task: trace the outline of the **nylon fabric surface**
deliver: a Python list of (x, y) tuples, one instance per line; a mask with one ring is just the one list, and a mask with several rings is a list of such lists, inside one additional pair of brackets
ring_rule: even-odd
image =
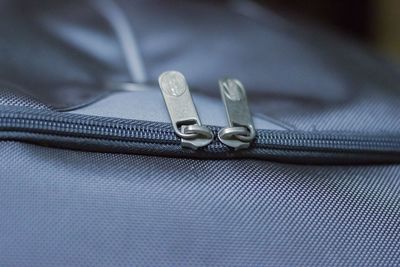
[(0, 142), (2, 170), (0, 174), (0, 259), (3, 266), (223, 266), (397, 266), (400, 260), (400, 169), (399, 165), (355, 166), (311, 166), (276, 163), (252, 160), (196, 160), (117, 154), (79, 152), (11, 142)]
[[(338, 150), (348, 162), (343, 167), (322, 151), (302, 151), (307, 147), (296, 147), (293, 157), (303, 165), (289, 164), (290, 149), (281, 151), (267, 148), (265, 160), (246, 160), (172, 158), (182, 152), (178, 144), (169, 152), (166, 143), (147, 141), (134, 146), (105, 139), (90, 140), (87, 135), (70, 142), (68, 133), (58, 132), (54, 135), (35, 136), (22, 124), (15, 133), (11, 119), (3, 126), (2, 138), (35, 142), (43, 146), (0, 140), (0, 266), (400, 266), (400, 164), (348, 165), (355, 159), (344, 150)], [(400, 68), (346, 40), (306, 27), (303, 23), (294, 24), (254, 5), (251, 1), (233, 1), (111, 0), (104, 10), (95, 5), (96, 1), (42, 1), (40, 5), (23, 0), (1, 2), (0, 52), (0, 106), (8, 111), (23, 109), (27, 118), (43, 109), (87, 107), (97, 99), (130, 85), (137, 75), (144, 88), (154, 87), (159, 73), (172, 69), (184, 72), (195, 99), (204, 98), (203, 108), (213, 113), (210, 102), (215, 101), (223, 108), (217, 87), (217, 79), (227, 76), (241, 79), (248, 93), (250, 107), (257, 117), (283, 125), (287, 131), (323, 132), (328, 135), (343, 134), (356, 138), (359, 134), (393, 138), (399, 135), (400, 93)], [(108, 119), (105, 106), (98, 105), (102, 115), (93, 124), (118, 119)], [(166, 111), (164, 106), (150, 105), (156, 115)], [(161, 127), (160, 136), (167, 124), (158, 124), (157, 118), (147, 124)], [(140, 104), (126, 112), (132, 120)], [(74, 116), (85, 121), (83, 115), (63, 114), (66, 118)], [(71, 133), (87, 128), (80, 123)], [(93, 146), (104, 153), (88, 152)], [(45, 125), (39, 118), (34, 127)], [(55, 119), (62, 114), (52, 113)], [(65, 149), (45, 147), (53, 145)], [(320, 165), (313, 165), (318, 157)], [(370, 155), (373, 163), (379, 162)]]
[(309, 131), (329, 131), (336, 132), (343, 131), (360, 133), (388, 134), (397, 135), (400, 131), (400, 122), (399, 118), (400, 110), (400, 98), (396, 88), (393, 88), (392, 92), (385, 92), (385, 88), (377, 89), (373, 90), (366, 90), (344, 101), (340, 101), (336, 103), (328, 103), (322, 104), (317, 101), (281, 100), (276, 101), (264, 99), (264, 105), (259, 99), (257, 104), (253, 105), (260, 110), (260, 112), (266, 114), (275, 119), (289, 125), (294, 129)]
[(23, 107), (37, 109), (50, 109), (46, 105), (37, 100), (30, 96), (26, 95), (25, 96), (22, 92), (18, 92), (18, 90), (7, 85), (1, 85), (0, 83), (0, 105), (5, 106)]

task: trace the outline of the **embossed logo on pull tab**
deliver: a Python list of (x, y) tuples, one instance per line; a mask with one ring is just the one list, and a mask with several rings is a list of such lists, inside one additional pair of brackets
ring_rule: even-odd
[(186, 81), (184, 77), (181, 73), (174, 71), (170, 71), (167, 76), (161, 76), (160, 82), (161, 88), (165, 94), (176, 97), (182, 95), (187, 89), (187, 85)]
[(239, 101), (243, 99), (244, 95), (244, 94), (242, 86), (240, 86), (236, 80), (233, 80), (229, 79), (223, 83), (223, 92), (230, 100), (235, 101)]

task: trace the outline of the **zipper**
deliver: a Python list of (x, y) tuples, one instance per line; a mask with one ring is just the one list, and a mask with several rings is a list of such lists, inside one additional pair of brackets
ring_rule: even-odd
[[(275, 148), (296, 151), (296, 149), (306, 151), (322, 151), (343, 152), (368, 151), (370, 146), (374, 147), (371, 151), (390, 151), (394, 147), (396, 152), (400, 146), (396, 137), (394, 142), (390, 139), (385, 139), (365, 136), (361, 137), (357, 136), (354, 138), (350, 135), (314, 134), (290, 131), (275, 131), (258, 131), (255, 129), (247, 100), (246, 92), (240, 80), (227, 78), (219, 81), (219, 87), (228, 120), (228, 126), (223, 128), (219, 127), (213, 127), (213, 131), (217, 134), (220, 143), (235, 150), (244, 150), (250, 148)], [(201, 147), (209, 146), (213, 140), (214, 134), (209, 128), (202, 126), (190, 93), (189, 87), (184, 76), (180, 72), (174, 71), (167, 71), (159, 76), (159, 84), (176, 136), (181, 139), (181, 144), (183, 148), (190, 148), (195, 150)], [(214, 144), (209, 147), (209, 151), (214, 151), (219, 147)], [(257, 135), (257, 140), (253, 146), (252, 143), (255, 139)]]
[[(205, 158), (249, 158), (286, 160), (303, 162), (311, 158), (313, 163), (320, 163), (337, 162), (341, 163), (362, 162), (400, 162), (400, 138), (396, 136), (385, 136), (356, 135), (352, 133), (315, 133), (295, 131), (267, 130), (256, 130), (256, 137), (249, 149), (237, 151), (231, 151), (223, 143), (214, 139), (209, 145), (194, 153), (181, 148), (181, 141), (168, 123), (161, 123), (120, 119), (116, 119), (56, 112), (45, 110), (36, 110), (21, 108), (0, 107), (0, 138), (10, 140), (19, 140), (49, 145), (78, 148), (83, 147), (87, 148), (86, 144), (91, 144), (89, 149), (114, 152), (132, 151), (136, 153), (154, 154), (174, 156), (185, 156)], [(209, 129), (215, 134), (223, 128), (210, 126)]]
[(244, 87), (237, 79), (224, 79), (219, 82), (220, 91), (227, 115), (228, 125), (224, 127), (206, 126), (202, 125), (191, 97), (188, 85), (183, 75), (177, 72), (166, 72), (159, 77), (159, 84), (173, 125), (166, 123), (110, 118), (12, 106), (0, 106), (0, 139), (17, 140), (70, 148), (96, 150), (111, 152), (128, 152), (174, 156), (186, 156), (204, 158), (244, 158), (273, 159), (309, 163), (322, 163), (337, 162), (341, 163), (364, 162), (400, 162), (400, 136), (392, 135), (369, 135), (357, 133), (331, 132), (309, 132), (290, 130), (256, 130), (254, 127)]

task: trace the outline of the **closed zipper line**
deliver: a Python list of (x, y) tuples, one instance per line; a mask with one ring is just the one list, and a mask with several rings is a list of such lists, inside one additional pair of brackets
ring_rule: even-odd
[[(175, 134), (173, 129), (170, 124), (164, 123), (141, 121), (112, 119), (93, 116), (85, 116), (73, 114), (67, 114), (45, 111), (35, 111), (29, 110), (29, 114), (19, 111), (0, 111), (0, 131), (21, 132), (72, 137), (78, 137), (100, 139), (106, 139), (133, 142), (166, 144), (180, 146), (180, 140)], [(363, 152), (384, 153), (400, 153), (400, 138), (395, 136), (386, 137), (325, 133), (314, 133), (287, 131), (278, 131), (258, 130), (256, 140), (249, 149), (254, 148), (265, 148), (302, 151), (341, 152), (359, 153)], [(226, 149), (224, 145), (219, 141), (215, 139), (208, 147), (208, 151), (220, 151)], [(216, 134), (222, 127), (209, 127)]]
[(98, 136), (102, 138), (113, 137), (143, 139), (169, 141), (173, 141), (180, 142), (173, 132), (167, 127), (153, 126), (157, 123), (139, 121), (119, 120), (110, 120), (99, 117), (85, 116), (66, 114), (63, 117), (63, 114), (33, 114), (9, 112), (0, 112), (0, 130), (32, 131), (33, 132), (64, 135), (75, 134), (85, 137), (94, 137)]

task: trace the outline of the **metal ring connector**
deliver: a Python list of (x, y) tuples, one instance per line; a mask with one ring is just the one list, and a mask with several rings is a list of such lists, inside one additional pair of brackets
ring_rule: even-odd
[(255, 131), (253, 127), (248, 127), (241, 126), (237, 127), (226, 127), (219, 131), (218, 136), (221, 141), (222, 142), (227, 145), (236, 149), (241, 149), (249, 147), (250, 143), (254, 139), (256, 134)]
[(190, 125), (183, 127), (184, 134), (187, 135), (192, 135), (195, 137), (191, 138), (187, 138), (189, 139), (198, 138), (203, 137), (201, 138), (212, 139), (214, 135), (213, 134), (211, 130), (206, 127), (196, 124), (192, 125)]
[(194, 124), (192, 125), (182, 125), (179, 132), (179, 133), (189, 137), (183, 138), (181, 140), (182, 146), (187, 148), (196, 149), (200, 147), (203, 147), (211, 143), (214, 138), (214, 136), (211, 130), (204, 126), (198, 125), (199, 124)]

